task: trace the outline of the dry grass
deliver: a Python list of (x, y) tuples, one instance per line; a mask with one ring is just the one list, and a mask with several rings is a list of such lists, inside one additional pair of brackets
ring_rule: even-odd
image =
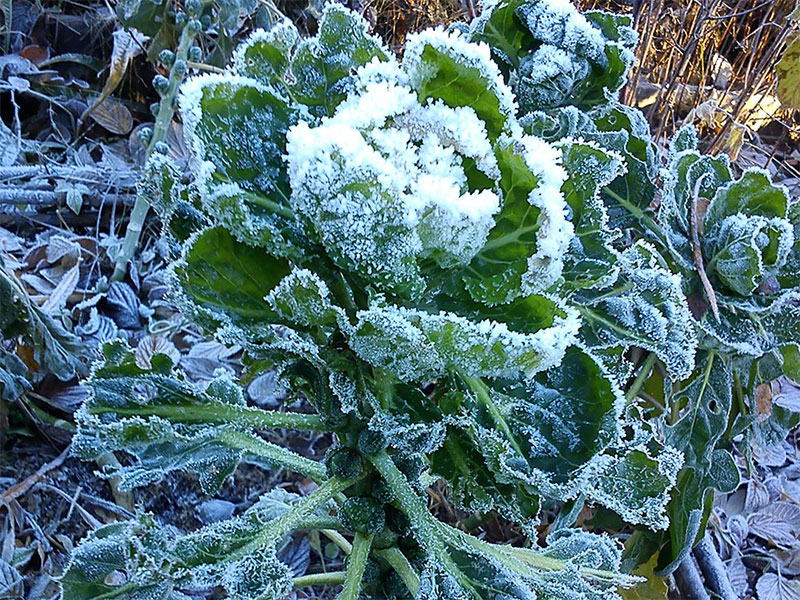
[(399, 51), (404, 43), (407, 34), (436, 25), (448, 25), (453, 22), (469, 20), (475, 13), (475, 6), (471, 0), (361, 0), (358, 10), (374, 25), (375, 33), (379, 34), (393, 50)]
[[(634, 22), (641, 40), (638, 52), (639, 68), (635, 69), (625, 92), (625, 101), (643, 106), (658, 139), (671, 134), (683, 121), (691, 110), (704, 106), (705, 121), (713, 130), (709, 139), (709, 150), (722, 150), (730, 136), (742, 133), (741, 127), (752, 131), (768, 125), (772, 120), (784, 120), (789, 127), (782, 130), (785, 136), (791, 127), (791, 114), (781, 109), (775, 97), (775, 65), (796, 28), (787, 17), (796, 6), (795, 0), (644, 0), (634, 13)], [(581, 0), (582, 8), (616, 8), (614, 0)]]

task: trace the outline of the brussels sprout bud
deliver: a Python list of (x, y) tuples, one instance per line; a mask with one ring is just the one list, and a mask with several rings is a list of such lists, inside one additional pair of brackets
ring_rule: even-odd
[(157, 115), (160, 109), (160, 102), (155, 102), (150, 104), (150, 112), (155, 116)]
[(185, 4), (185, 8), (188, 15), (194, 17), (202, 11), (202, 2), (199, 0), (187, 0)]
[(188, 56), (189, 60), (193, 62), (199, 62), (203, 59), (203, 54), (202, 49), (198, 46), (193, 46), (189, 49)]
[(382, 503), (392, 503), (395, 499), (395, 494), (391, 487), (382, 478), (373, 484), (372, 489), (372, 496)]
[(163, 154), (167, 154), (169, 150), (168, 146), (165, 142), (161, 141), (160, 141), (155, 144), (155, 145), (153, 149), (156, 153)]
[(179, 77), (183, 77), (187, 70), (187, 65), (186, 61), (181, 59), (176, 61), (173, 66), (172, 71)]
[(329, 449), (326, 454), (325, 461), (330, 475), (346, 479), (354, 478), (360, 475), (363, 467), (363, 462), (360, 454), (349, 448), (337, 446)]
[(186, 25), (187, 31), (190, 35), (195, 35), (199, 34), (204, 27), (201, 24), (201, 22), (194, 18), (188, 21)]
[(385, 507), (386, 523), (389, 528), (400, 536), (409, 535), (411, 523), (407, 515), (403, 512), (396, 509), (390, 505)]
[(187, 24), (188, 18), (187, 14), (182, 11), (176, 13), (175, 18), (175, 22), (176, 26), (180, 28), (185, 26)]
[(339, 514), (340, 519), (345, 528), (351, 531), (366, 534), (374, 534), (379, 532), (385, 527), (385, 513), (382, 504), (371, 498), (361, 497), (355, 497), (346, 499), (341, 508)]
[(372, 456), (379, 453), (386, 448), (387, 444), (385, 436), (381, 431), (372, 430), (365, 428), (359, 433), (358, 442), (357, 442), (359, 451), (366, 456)]
[(377, 533), (373, 541), (373, 545), (375, 548), (382, 549), (391, 547), (397, 545), (398, 534), (388, 528), (384, 528), (379, 532)]
[(418, 453), (401, 457), (395, 457), (395, 461), (399, 469), (406, 477), (411, 482), (417, 481), (425, 465), (424, 459)]
[(208, 29), (211, 25), (211, 19), (210, 15), (203, 15), (200, 20), (201, 25), (203, 29), (204, 30)]
[(168, 49), (163, 49), (158, 56), (160, 61), (165, 65), (170, 66), (174, 63), (175, 59), (175, 53)]
[(158, 73), (153, 79), (152, 83), (154, 87), (159, 94), (164, 95), (168, 89), (169, 83), (168, 78)]

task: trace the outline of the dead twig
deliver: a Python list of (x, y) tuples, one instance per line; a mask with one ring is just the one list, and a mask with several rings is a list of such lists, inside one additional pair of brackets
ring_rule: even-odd
[(695, 184), (690, 205), (690, 227), (693, 253), (694, 263), (707, 296), (717, 323), (721, 320), (715, 292), (705, 271), (701, 245), (699, 236), (700, 226), (698, 215), (698, 210), (699, 194), (702, 183), (708, 175), (707, 173), (700, 176)]
[(71, 446), (67, 446), (55, 459), (43, 465), (34, 473), (22, 481), (8, 488), (0, 497), (0, 505), (7, 504), (25, 494), (50, 471), (60, 466), (66, 460)]

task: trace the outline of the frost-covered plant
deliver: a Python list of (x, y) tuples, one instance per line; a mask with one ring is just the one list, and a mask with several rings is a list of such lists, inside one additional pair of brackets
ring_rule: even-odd
[[(242, 460), (296, 471), (320, 484), (308, 497), (273, 490), (241, 515), (182, 535), (149, 516), (99, 529), (77, 548), (63, 582), (66, 600), (112, 598), (176, 600), (218, 586), (238, 600), (282, 598), (296, 585), (343, 583), (340, 598), (494, 599), (613, 599), (618, 586), (635, 582), (622, 572), (619, 542), (573, 525), (585, 501), (637, 528), (627, 550), (637, 560), (659, 551), (666, 570), (679, 560), (702, 527), (709, 490), (736, 484), (727, 447), (734, 432), (776, 432), (795, 417), (752, 418), (746, 407), (754, 387), (796, 364), (797, 352), (780, 329), (798, 321), (792, 300), (793, 206), (758, 172), (734, 182), (726, 161), (697, 154), (688, 131), (680, 134), (667, 167), (659, 222), (650, 214), (659, 166), (643, 116), (614, 100), (630, 65), (635, 37), (626, 18), (602, 13), (580, 14), (565, 0), (503, 0), (487, 4), (473, 24), (411, 35), (399, 62), (374, 38), (361, 18), (335, 4), (327, 6), (317, 36), (303, 41), (288, 20), (252, 36), (237, 52), (229, 72), (192, 79), (184, 88), (181, 105), (196, 181), (184, 189), (164, 157), (156, 154), (148, 165), (169, 238), (179, 255), (172, 270), (177, 299), (197, 323), (243, 349), (251, 377), (272, 368), (289, 390), (308, 399), (315, 413), (268, 411), (249, 406), (238, 382), (223, 374), (203, 388), (186, 380), (166, 356), (156, 355), (144, 370), (122, 344), (111, 345), (89, 382), (93, 394), (80, 411), (74, 447), (84, 458), (124, 449), (133, 461), (113, 472), (123, 489), (148, 484), (174, 469), (195, 472), (206, 492), (214, 492)], [(424, 490), (439, 479), (446, 483), (450, 501), (468, 512), (496, 514), (516, 523), (534, 542), (523, 547), (490, 543), (436, 519), (427, 508)], [(345, 571), (296, 578), (279, 557), (290, 533), (324, 529), (349, 552)], [(266, 427), (332, 432), (335, 442), (322, 464), (257, 436)], [(636, 397), (662, 381), (670, 411), (654, 415)], [(536, 543), (540, 515), (561, 508), (542, 549)], [(693, 164), (708, 165), (719, 178), (686, 185)], [(692, 226), (703, 210), (706, 228), (698, 250)], [(748, 348), (732, 345), (732, 329), (747, 337)], [(713, 325), (702, 303), (715, 305)]]

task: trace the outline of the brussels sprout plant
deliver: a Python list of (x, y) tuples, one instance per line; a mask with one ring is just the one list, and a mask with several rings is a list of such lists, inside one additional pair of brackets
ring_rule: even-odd
[[(798, 417), (775, 402), (769, 414), (756, 411), (755, 390), (798, 370), (799, 207), (760, 170), (736, 175), (725, 156), (702, 156), (693, 130), (682, 129), (661, 161), (642, 114), (617, 102), (637, 42), (628, 17), (599, 12), (580, 13), (566, 0), (496, 0), (471, 23), (409, 35), (401, 61), (391, 54), (357, 14), (329, 3), (314, 38), (302, 39), (289, 20), (249, 37), (226, 72), (193, 78), (182, 87), (180, 108), (192, 157), (193, 182), (185, 186), (164, 154), (154, 153), (147, 166), (150, 193), (176, 257), (170, 273), (176, 300), (188, 316), (223, 342), (243, 347), (249, 377), (272, 369), (286, 388), (312, 405), (314, 413), (262, 410), (247, 404), (240, 381), (223, 374), (203, 388), (191, 382), (162, 354), (143, 369), (123, 343), (109, 345), (88, 382), (92, 392), (79, 413), (74, 448), (84, 458), (124, 450), (131, 459), (112, 472), (124, 489), (147, 485), (173, 469), (196, 473), (204, 490), (213, 493), (242, 461), (294, 471), (319, 484), (306, 497), (275, 489), (233, 518), (183, 534), (147, 515), (99, 528), (77, 548), (62, 582), (65, 600), (182, 600), (217, 587), (236, 600), (283, 599), (294, 587), (341, 583), (340, 599), (497, 600), (608, 600), (638, 581), (626, 572), (657, 554), (660, 573), (671, 573), (704, 530), (713, 490), (733, 490), (740, 478), (731, 454), (734, 437), (743, 450), (779, 442)], [(452, 503), (470, 514), (494, 514), (516, 524), (530, 541), (521, 545), (492, 543), (436, 518), (427, 507), (425, 489), (441, 480)], [(278, 558), (292, 531), (327, 531), (348, 553), (344, 570), (298, 577)], [(271, 428), (329, 432), (335, 441), (322, 464), (263, 439), (258, 432)], [(594, 532), (575, 525), (586, 503), (597, 509)], [(623, 537), (599, 533), (604, 523), (622, 523)], [(542, 515), (558, 514), (543, 536)]]

